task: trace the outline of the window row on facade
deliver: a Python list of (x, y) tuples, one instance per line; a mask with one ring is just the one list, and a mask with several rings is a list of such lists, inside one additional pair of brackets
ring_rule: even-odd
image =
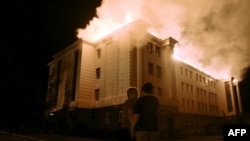
[(204, 97), (204, 98), (208, 97), (210, 99), (217, 99), (217, 94), (216, 94), (212, 92), (208, 91), (208, 95), (207, 96), (207, 91), (206, 90), (201, 88), (197, 88), (196, 95), (197, 93), (197, 97)]
[(184, 127), (191, 126), (189, 127), (194, 128), (194, 126), (203, 126), (209, 124), (211, 125), (222, 122), (219, 120), (215, 120), (215, 118), (208, 117), (204, 116), (200, 116), (186, 115), (187, 116), (183, 116), (177, 117), (177, 121), (178, 121), (177, 125)]
[(148, 53), (150, 54), (154, 54), (154, 52), (156, 56), (160, 57), (161, 55), (161, 51), (159, 46), (152, 44), (154, 43), (148, 42), (148, 47), (147, 45), (148, 49)]
[[(215, 83), (214, 81), (210, 79), (205, 77), (206, 76), (199, 75), (201, 74), (196, 73), (195, 75), (195, 79), (196, 81), (207, 85), (211, 87), (215, 88)], [(185, 68), (181, 66), (180, 69), (180, 74), (184, 76), (189, 77), (191, 79), (193, 79), (193, 74), (192, 70)]]
[[(212, 92), (208, 91), (208, 95), (207, 92), (207, 90), (197, 87), (196, 89), (196, 93), (197, 97), (202, 97), (206, 98), (206, 97), (210, 99), (217, 99), (217, 94), (216, 94)], [(181, 90), (187, 92), (194, 93), (194, 86), (190, 84), (183, 82), (181, 82)]]
[[(162, 74), (162, 68), (161, 67), (157, 65), (155, 68), (155, 65), (153, 63), (149, 62), (148, 65), (148, 74), (153, 75), (155, 75), (159, 78), (161, 78)], [(156, 70), (156, 75), (155, 73)]]
[(218, 106), (213, 104), (209, 104), (204, 102), (197, 101), (195, 106), (195, 101), (193, 100), (183, 98), (182, 101), (182, 107), (188, 109), (194, 109), (192, 110), (197, 109), (200, 111), (209, 112), (218, 112)]
[[(162, 68), (160, 66), (156, 66), (156, 69), (153, 63), (149, 62), (148, 65), (148, 74), (153, 75), (155, 75), (159, 78), (161, 78), (162, 74)], [(96, 68), (96, 79), (100, 79), (101, 75), (101, 68), (99, 67), (100, 68)], [(156, 75), (155, 73), (156, 71)]]
[[(152, 95), (161, 96), (162, 96), (162, 92), (163, 94), (162, 90), (163, 91), (161, 87), (158, 87), (154, 88), (152, 93), (154, 94)], [(95, 101), (99, 101), (100, 99), (100, 89), (95, 89), (94, 95), (95, 99)]]

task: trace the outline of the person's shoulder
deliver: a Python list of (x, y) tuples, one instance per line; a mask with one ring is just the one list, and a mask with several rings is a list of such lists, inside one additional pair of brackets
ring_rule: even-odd
[(152, 99), (156, 101), (159, 101), (157, 97), (153, 95), (149, 95), (149, 99)]
[(123, 104), (125, 104), (129, 103), (129, 100), (125, 100)]

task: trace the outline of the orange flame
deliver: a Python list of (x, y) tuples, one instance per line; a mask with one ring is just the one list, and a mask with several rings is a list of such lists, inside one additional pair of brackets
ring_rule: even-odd
[(128, 15), (127, 14), (123, 23), (121, 23), (117, 22), (111, 19), (109, 19), (101, 20), (95, 17), (90, 23), (90, 25), (85, 29), (78, 29), (78, 33), (77, 37), (92, 42), (94, 42), (108, 34), (129, 23), (133, 21), (132, 17), (131, 17)]
[[(152, 1), (134, 0), (103, 0), (102, 5), (97, 8), (97, 12), (98, 18), (93, 18), (85, 29), (78, 29), (78, 33), (77, 37), (91, 42), (95, 42), (111, 32), (139, 18), (143, 19), (153, 26), (148, 29), (148, 32), (159, 38), (164, 39), (170, 37), (170, 36), (176, 39), (180, 43), (178, 47), (176, 47), (174, 56), (187, 63), (207, 73), (216, 78), (223, 78), (226, 76), (234, 76), (239, 78), (239, 74), (241, 69), (249, 65), (249, 55), (250, 53), (248, 48), (249, 44), (249, 33), (247, 33), (245, 29), (247, 28), (250, 21), (246, 14), (242, 14), (243, 11), (249, 11), (249, 2), (245, 1), (235, 2), (237, 1), (222, 1), (212, 0), (208, 3), (204, 1), (188, 0), (172, 1), (174, 0), (156, 0)], [(196, 47), (191, 43), (195, 42)], [(237, 64), (243, 64), (240, 66)]]

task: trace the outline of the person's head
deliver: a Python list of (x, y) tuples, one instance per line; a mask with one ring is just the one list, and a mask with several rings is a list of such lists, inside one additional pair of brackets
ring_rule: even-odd
[(127, 89), (127, 95), (128, 99), (137, 99), (138, 95), (138, 91), (137, 88), (133, 87), (131, 87)]
[(146, 82), (142, 87), (141, 90), (145, 93), (152, 94), (153, 90), (153, 86), (150, 82)]

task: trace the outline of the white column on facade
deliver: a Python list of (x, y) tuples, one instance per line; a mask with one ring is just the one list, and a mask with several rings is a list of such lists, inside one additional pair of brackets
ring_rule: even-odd
[(138, 39), (136, 40), (137, 54), (137, 63), (136, 61), (137, 65), (137, 86), (138, 90), (140, 90), (141, 84), (141, 72), (140, 74), (141, 70), (140, 64), (141, 60), (141, 50), (138, 43)]
[(237, 79), (236, 81), (233, 81), (233, 83), (236, 87), (236, 91), (238, 99), (239, 112), (241, 113), (242, 111), (242, 105), (240, 92), (239, 87)]

